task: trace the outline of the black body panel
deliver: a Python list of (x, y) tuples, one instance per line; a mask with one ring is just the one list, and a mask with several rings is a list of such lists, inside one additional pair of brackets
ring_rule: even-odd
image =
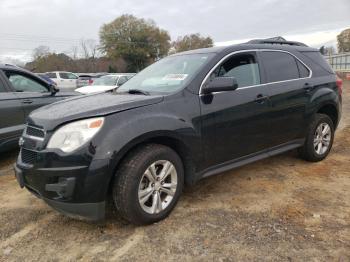
[[(302, 146), (308, 126), (314, 115), (324, 106), (331, 106), (337, 115), (335, 127), (339, 121), (341, 113), (341, 97), (337, 88), (335, 75), (322, 68), (300, 52), (307, 51), (316, 52), (316, 50), (302, 46), (289, 46), (262, 44), (243, 44), (230, 47), (197, 50), (186, 53), (211, 53), (215, 54), (182, 90), (167, 95), (117, 94), (109, 93), (73, 98), (43, 107), (31, 113), (28, 119), (30, 125), (41, 128), (45, 134), (44, 139), (36, 140), (24, 134), (21, 153), (17, 161), (18, 173), (22, 173), (25, 186), (48, 202), (53, 201), (69, 204), (97, 204), (92, 208), (97, 211), (106, 199), (108, 190), (113, 177), (118, 175), (118, 166), (123, 158), (130, 150), (143, 143), (160, 143), (172, 147), (180, 156), (184, 163), (186, 184), (192, 184), (204, 177), (263, 158)], [(210, 80), (209, 73), (237, 52), (256, 53), (260, 71), (259, 84), (240, 87), (234, 91), (225, 91), (208, 94), (201, 94), (201, 86)], [(47, 144), (55, 131), (60, 127), (72, 121), (99, 116), (105, 117), (103, 127), (89, 142), (77, 150), (67, 154), (59, 149), (46, 149)], [(269, 81), (266, 66), (262, 60), (260, 53), (269, 50), (287, 53), (296, 59), (295, 66), (297, 61), (306, 67), (310, 74), (303, 77), (273, 82)], [(101, 214), (86, 215), (82, 210), (81, 215), (101, 218)], [(71, 213), (71, 207), (67, 207), (64, 213)], [(56, 208), (62, 210), (62, 206), (52, 203)], [(71, 193), (62, 193), (65, 188)], [(21, 157), (29, 152), (25, 160)]]

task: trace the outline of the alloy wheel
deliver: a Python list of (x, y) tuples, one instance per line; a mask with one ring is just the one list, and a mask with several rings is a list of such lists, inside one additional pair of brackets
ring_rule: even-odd
[(320, 123), (317, 128), (314, 135), (314, 139), (313, 143), (315, 152), (319, 155), (323, 155), (328, 149), (330, 145), (332, 132), (330, 127), (329, 124), (322, 122), (324, 123)]
[(157, 214), (167, 208), (172, 201), (176, 192), (177, 186), (177, 182), (178, 178), (176, 169), (174, 165), (169, 161), (165, 160), (160, 160), (153, 163), (147, 168), (142, 177), (139, 185), (138, 194), (139, 203), (142, 209), (149, 214)]

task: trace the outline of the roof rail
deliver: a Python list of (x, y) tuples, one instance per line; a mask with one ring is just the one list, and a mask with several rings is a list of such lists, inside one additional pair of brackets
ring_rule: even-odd
[(307, 45), (303, 43), (294, 41), (288, 41), (284, 39), (285, 38), (278, 36), (280, 37), (276, 37), (264, 39), (255, 39), (248, 42), (246, 43), (253, 44), (272, 44), (285, 45), (298, 46), (302, 46), (307, 47)]
[(21, 67), (18, 66), (13, 64), (5, 63), (4, 66), (14, 67), (19, 68)]

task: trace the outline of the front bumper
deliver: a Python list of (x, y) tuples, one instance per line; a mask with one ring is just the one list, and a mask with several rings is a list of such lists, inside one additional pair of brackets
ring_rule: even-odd
[[(91, 221), (96, 221), (103, 220), (105, 216), (105, 199), (107, 194), (110, 175), (108, 166), (109, 160), (93, 160), (84, 162), (68, 161), (63, 157), (56, 157), (54, 162), (47, 161), (47, 158), (56, 153), (41, 152), (37, 152), (36, 160), (33, 164), (29, 165), (23, 162), (20, 154), (14, 169), (18, 183), (22, 188), (24, 187), (32, 193), (43, 200), (53, 208), (62, 213), (71, 217), (85, 219)], [(71, 165), (74, 163), (83, 163), (83, 165)]]

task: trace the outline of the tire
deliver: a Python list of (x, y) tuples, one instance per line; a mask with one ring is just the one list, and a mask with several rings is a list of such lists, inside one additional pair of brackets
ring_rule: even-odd
[[(307, 161), (313, 162), (317, 162), (322, 160), (327, 157), (332, 147), (333, 142), (334, 138), (334, 124), (330, 117), (324, 114), (316, 114), (311, 124), (310, 124), (308, 132), (306, 136), (305, 144), (298, 150), (300, 157)], [(317, 136), (317, 134), (320, 134), (320, 129), (324, 133), (326, 129), (324, 129), (327, 125), (329, 128), (329, 135), (323, 137), (322, 139), (321, 136)], [(322, 144), (322, 148), (320, 147), (320, 143)], [(328, 141), (330, 143), (326, 146)]]
[[(149, 144), (139, 147), (128, 154), (121, 164), (116, 173), (116, 178), (113, 187), (113, 201), (118, 212), (123, 218), (132, 223), (138, 225), (142, 225), (154, 223), (167, 217), (175, 206), (182, 192), (184, 183), (184, 170), (182, 162), (177, 153), (170, 148), (162, 145), (154, 144)], [(168, 173), (162, 182), (161, 175)]]

